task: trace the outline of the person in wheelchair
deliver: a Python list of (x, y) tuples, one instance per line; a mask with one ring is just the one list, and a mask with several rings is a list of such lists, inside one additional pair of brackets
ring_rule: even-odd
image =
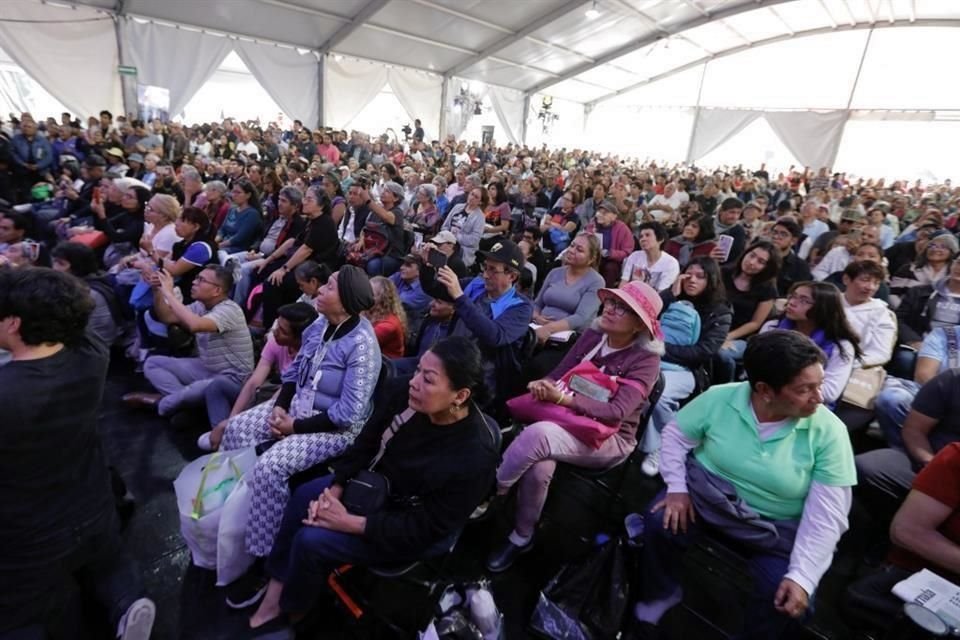
[[(479, 407), (487, 392), (480, 352), (471, 339), (464, 337), (449, 337), (437, 343), (421, 357), (418, 368), (409, 383), (406, 406), (397, 413), (388, 412), (384, 420), (372, 419), (344, 455), (333, 465), (334, 473), (299, 486), (289, 502), (265, 569), (271, 578), (262, 602), (250, 620), (251, 628), (283, 624), (288, 613), (293, 617), (309, 609), (322, 593), (330, 571), (345, 563), (367, 566), (395, 565), (441, 555), (451, 549), (469, 516), (492, 489), (500, 450)], [(361, 492), (358, 498), (351, 480), (372, 470), (386, 479), (382, 505), (373, 508)], [(369, 506), (366, 513), (356, 506), (363, 501)]]
[[(514, 485), (518, 485), (516, 519), (513, 532), (487, 558), (487, 568), (495, 573), (507, 570), (519, 556), (532, 548), (535, 529), (544, 505), (557, 461), (589, 468), (609, 468), (624, 461), (637, 446), (637, 429), (642, 411), (659, 375), (662, 338), (657, 318), (661, 308), (661, 300), (655, 289), (636, 280), (617, 289), (602, 289), (598, 292), (604, 310), (592, 327), (587, 329), (563, 359), (546, 378), (529, 382), (528, 389), (533, 398), (541, 402), (530, 411), (535, 414), (544, 412), (543, 416), (525, 428), (509, 446), (497, 474), (498, 495), (506, 495)], [(618, 429), (602, 438), (585, 441), (570, 431), (571, 426), (557, 425), (555, 414), (546, 414), (555, 404), (569, 408), (578, 416), (585, 416)], [(601, 384), (611, 375), (617, 383), (615, 392)], [(568, 371), (576, 374), (567, 378)]]
[(817, 585), (831, 563), (838, 540), (847, 528), (856, 474), (852, 449), (844, 425), (823, 403), (821, 391), (826, 355), (807, 337), (795, 331), (776, 330), (752, 337), (743, 356), (748, 381), (711, 387), (685, 406), (664, 430), (660, 469), (667, 486), (654, 500), (646, 515), (640, 597), (633, 614), (641, 622), (656, 625), (667, 611), (682, 600), (681, 555), (700, 535), (717, 536), (733, 545), (746, 556), (754, 583), (741, 638), (780, 638), (806, 612)]

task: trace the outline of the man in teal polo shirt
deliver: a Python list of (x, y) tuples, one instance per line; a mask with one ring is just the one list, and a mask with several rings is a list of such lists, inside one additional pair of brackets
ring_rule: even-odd
[(637, 620), (652, 624), (682, 599), (680, 554), (703, 530), (729, 541), (747, 557), (755, 585), (742, 637), (775, 638), (786, 632), (792, 619), (803, 617), (818, 582), (829, 567), (838, 540), (846, 528), (856, 474), (851, 446), (843, 423), (821, 403), (824, 355), (812, 341), (797, 332), (774, 331), (751, 338), (743, 359), (749, 382), (715, 386), (688, 404), (664, 430), (660, 469), (667, 486), (646, 516), (642, 601), (634, 608)]

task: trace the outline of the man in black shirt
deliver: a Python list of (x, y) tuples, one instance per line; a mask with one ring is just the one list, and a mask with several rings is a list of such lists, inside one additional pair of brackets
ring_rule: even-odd
[(12, 353), (12, 361), (0, 369), (0, 406), (4, 407), (0, 428), (0, 637), (34, 638), (61, 637), (79, 628), (80, 620), (67, 619), (68, 605), (79, 587), (95, 595), (108, 610), (118, 638), (125, 640), (148, 640), (155, 615), (155, 605), (146, 598), (137, 572), (122, 551), (109, 477), (97, 433), (97, 414), (105, 382), (109, 357), (107, 346), (83, 330), (95, 305), (87, 289), (73, 276), (42, 268), (0, 269), (0, 348)]

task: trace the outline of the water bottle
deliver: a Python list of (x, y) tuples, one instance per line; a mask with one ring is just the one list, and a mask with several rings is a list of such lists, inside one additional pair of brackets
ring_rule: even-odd
[(492, 594), (486, 589), (481, 588), (474, 593), (469, 602), (471, 616), (472, 620), (477, 627), (483, 634), (485, 640), (489, 639), (494, 640), (499, 634), (500, 616), (493, 598)]

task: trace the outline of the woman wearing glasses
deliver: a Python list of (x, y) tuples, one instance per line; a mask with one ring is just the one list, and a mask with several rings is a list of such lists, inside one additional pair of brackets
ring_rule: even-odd
[(778, 329), (797, 331), (809, 337), (827, 356), (821, 390), (823, 401), (829, 408), (833, 408), (842, 395), (852, 372), (855, 359), (860, 356), (859, 339), (847, 321), (840, 292), (833, 284), (809, 281), (796, 284), (790, 289), (782, 318), (769, 321), (761, 329), (760, 333)]
[[(372, 412), (372, 395), (379, 376), (381, 356), (374, 329), (362, 313), (373, 306), (374, 297), (368, 277), (362, 269), (347, 265), (330, 277), (318, 293), (315, 304), (320, 316), (302, 335), (300, 352), (282, 376), (283, 384), (277, 398), (239, 414), (230, 420), (223, 435), (222, 448), (228, 450), (270, 443), (248, 477), (252, 490), (251, 509), (245, 537), (246, 551), (261, 560), (269, 555), (290, 493), (288, 482), (292, 475), (338, 455), (351, 444)], [(228, 591), (227, 604), (234, 608), (244, 608), (257, 600), (267, 583), (261, 561), (246, 575), (234, 583)]]
[(957, 238), (947, 232), (930, 238), (923, 252), (919, 253), (915, 261), (911, 264), (902, 267), (892, 275), (890, 283), (890, 304), (895, 310), (911, 288), (921, 286), (930, 286), (947, 276), (952, 261), (960, 252)]
[[(526, 427), (509, 446), (497, 474), (498, 495), (505, 495), (517, 485), (516, 519), (513, 531), (487, 558), (487, 568), (495, 573), (507, 570), (519, 556), (532, 548), (536, 526), (558, 461), (589, 468), (607, 468), (622, 462), (636, 447), (638, 425), (642, 410), (659, 374), (662, 337), (657, 319), (663, 303), (656, 291), (645, 283), (631, 282), (618, 289), (602, 289), (598, 292), (604, 310), (592, 327), (587, 329), (567, 355), (547, 377), (528, 383), (529, 393), (538, 401), (569, 407), (577, 414), (587, 416), (605, 424), (618, 427), (618, 431), (600, 442), (598, 447), (586, 443), (555, 422), (540, 420)], [(615, 376), (619, 386), (612, 394), (604, 387), (598, 395), (597, 383), (571, 376), (569, 384), (557, 384), (571, 369), (587, 363), (609, 376)]]

